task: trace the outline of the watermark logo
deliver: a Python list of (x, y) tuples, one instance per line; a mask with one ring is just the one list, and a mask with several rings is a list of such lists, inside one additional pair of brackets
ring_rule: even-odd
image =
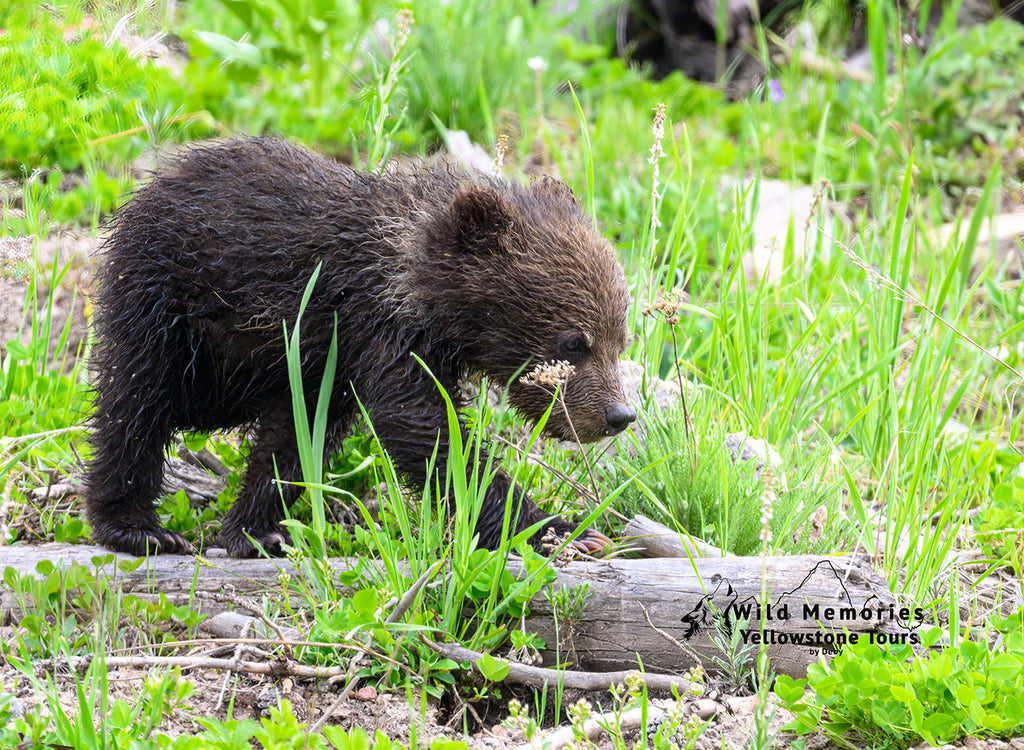
[(865, 595), (858, 603), (846, 584), (845, 572), (826, 560), (817, 562), (793, 589), (781, 593), (770, 592), (763, 602), (755, 595), (741, 596), (728, 578), (717, 574), (711, 577), (706, 594), (681, 618), (684, 641), (694, 640), (702, 631), (718, 628), (728, 636), (739, 626), (744, 644), (794, 647), (808, 650), (813, 654), (836, 654), (844, 645), (867, 641), (880, 646), (920, 643), (918, 629), (925, 617), (922, 608), (899, 607), (894, 601), (885, 601), (875, 594)]

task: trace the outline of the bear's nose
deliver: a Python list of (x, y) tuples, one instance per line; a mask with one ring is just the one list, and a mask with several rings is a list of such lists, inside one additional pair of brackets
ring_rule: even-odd
[(620, 432), (627, 428), (637, 417), (636, 411), (632, 406), (627, 403), (621, 403), (608, 408), (605, 413), (605, 418), (608, 428), (609, 434), (615, 434)]

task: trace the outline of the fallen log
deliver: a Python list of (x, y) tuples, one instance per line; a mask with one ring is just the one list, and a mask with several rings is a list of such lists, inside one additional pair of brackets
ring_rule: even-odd
[[(764, 642), (775, 673), (803, 677), (807, 666), (855, 637), (882, 644), (917, 640), (916, 629), (924, 615), (899, 608), (882, 578), (873, 572), (866, 559), (855, 557), (796, 556), (792, 557), (576, 561), (554, 569), (556, 582), (533, 598), (523, 627), (545, 639), (544, 661), (598, 672), (637, 668), (641, 662), (648, 671), (680, 675), (698, 662), (711, 671), (713, 656), (723, 656), (712, 640), (716, 633), (740, 632), (743, 643), (758, 647)], [(233, 609), (229, 598), (212, 596), (215, 592), (232, 591), (237, 597), (264, 594), (286, 595), (282, 582), (301, 574), (285, 559), (235, 560), (214, 549), (203, 557), (167, 555), (150, 558), (134, 569), (118, 568), (117, 563), (137, 559), (89, 545), (48, 544), (0, 547), (0, 567), (38, 577), (37, 564), (46, 559), (59, 569), (78, 563), (110, 578), (126, 592), (149, 598), (165, 595), (176, 604), (187, 604), (208, 615)], [(18, 622), (23, 604), (5, 572), (0, 588), (0, 623)], [(329, 561), (337, 573), (352, 570), (359, 560), (340, 558)], [(506, 568), (515, 575), (523, 573), (519, 558), (509, 557)], [(370, 573), (380, 569), (373, 562), (361, 561)]]
[(802, 678), (808, 665), (836, 651), (850, 639), (887, 643), (918, 641), (916, 630), (924, 614), (899, 608), (882, 578), (871, 569), (866, 559), (855, 557), (792, 556), (794, 557), (618, 560), (575, 563), (560, 569), (552, 588), (560, 592), (586, 586), (585, 603), (578, 615), (555, 617), (560, 608), (566, 610), (565, 595), (538, 595), (532, 600), (524, 628), (543, 637), (549, 648), (542, 653), (546, 661), (568, 662), (595, 671), (630, 668), (640, 662), (650, 671), (676, 673), (698, 662), (710, 671), (713, 657), (724, 658), (723, 651), (712, 642), (716, 634), (739, 630), (743, 643), (755, 646), (748, 658), (753, 658), (764, 642), (774, 672)]
[(735, 555), (694, 537), (681, 534), (666, 526), (641, 515), (636, 515), (626, 523), (621, 534), (626, 543), (645, 557), (674, 558), (709, 558), (734, 557)]

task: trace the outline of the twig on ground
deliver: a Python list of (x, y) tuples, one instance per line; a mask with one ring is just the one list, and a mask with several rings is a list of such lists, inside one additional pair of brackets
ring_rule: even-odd
[[(347, 643), (320, 641), (310, 641), (299, 639), (291, 639), (283, 642), (276, 639), (262, 638), (222, 637), (224, 638), (204, 638), (162, 642), (157, 646), (162, 649), (180, 648), (187, 646), (195, 646), (208, 645), (216, 647), (223, 646), (233, 646), (239, 643), (249, 646), (288, 645), (294, 647), (310, 647), (333, 648), (341, 650), (355, 650), (359, 647)], [(152, 644), (116, 649), (116, 654), (123, 654), (155, 648)], [(278, 658), (271, 655), (267, 654), (272, 658)]]
[[(542, 689), (566, 688), (590, 691), (605, 691), (613, 685), (624, 684), (626, 676), (638, 670), (627, 670), (612, 672), (586, 672), (535, 667), (508, 661), (509, 671), (506, 680), (531, 687)], [(421, 635), (424, 643), (439, 654), (458, 662), (469, 661), (474, 667), (484, 654), (457, 645), (436, 643)], [(641, 673), (642, 678), (649, 690), (670, 691), (674, 685), (680, 693), (688, 691), (692, 683), (686, 678), (681, 676), (647, 673)]]
[[(226, 670), (231, 672), (266, 675), (276, 677), (293, 677), (315, 679), (328, 679), (344, 672), (344, 667), (323, 668), (299, 664), (280, 658), (271, 662), (242, 661), (234, 658), (229, 659), (191, 656), (155, 656), (138, 655), (106, 657), (103, 663), (108, 670), (123, 667), (144, 670), (159, 666), (168, 666), (177, 667), (183, 670), (202, 669)], [(69, 663), (77, 672), (86, 669), (93, 659), (92, 655), (73, 659)]]

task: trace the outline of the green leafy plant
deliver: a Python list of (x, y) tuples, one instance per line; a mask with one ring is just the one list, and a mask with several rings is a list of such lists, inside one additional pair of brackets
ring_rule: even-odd
[[(786, 728), (801, 736), (822, 731), (842, 746), (853, 748), (864, 742), (880, 748), (906, 748), (923, 740), (937, 746), (965, 736), (1013, 736), (1024, 727), (1024, 638), (1019, 613), (998, 625), (1005, 630), (1001, 647), (993, 650), (987, 643), (965, 640), (961, 644), (916, 655), (911, 644), (881, 647), (866, 640), (847, 646), (830, 661), (810, 666), (807, 680), (795, 680), (787, 676), (778, 676), (774, 693), (796, 717)], [(938, 628), (921, 628), (921, 646), (930, 650), (942, 635)]]
[(982, 550), (994, 558), (1008, 560), (1020, 581), (1024, 567), (1024, 543), (1021, 538), (1024, 533), (1024, 476), (1018, 475), (996, 485), (993, 490), (991, 505), (982, 508), (974, 519), (974, 524)]
[(759, 647), (752, 643), (744, 643), (743, 634), (749, 624), (749, 618), (739, 618), (731, 621), (721, 617), (716, 617), (714, 630), (709, 633), (709, 639), (718, 652), (710, 656), (710, 661), (716, 665), (722, 682), (723, 689), (730, 694), (747, 694), (757, 682), (755, 671)]
[(176, 453), (181, 459), (183, 451), (195, 453), (207, 451), (222, 464), (226, 472), (224, 489), (220, 490), (213, 502), (200, 506), (193, 504), (185, 489), (159, 499), (157, 509), (162, 525), (182, 534), (200, 550), (217, 537), (223, 517), (237, 497), (248, 452), (248, 443), (235, 433), (213, 435), (196, 433), (184, 434)]
[(286, 2), (282, 0), (221, 0), (224, 7), (242, 22), (253, 38), (252, 42), (238, 42), (213, 32), (197, 31), (196, 36), (228, 62), (250, 68), (288, 66), (296, 84), (307, 88), (311, 109), (318, 110), (332, 93), (343, 91), (359, 48), (363, 30), (370, 25), (370, 5), (365, 3), (354, 4), (332, 0), (302, 0), (298, 2)]
[(924, 125), (913, 129), (915, 150), (926, 184), (939, 184), (955, 199), (965, 198), (968, 189), (984, 182), (990, 164), (995, 155), (1013, 148), (1019, 139), (1019, 123), (1024, 107), (1020, 93), (1024, 84), (1024, 27), (1006, 18), (997, 17), (988, 23), (978, 24), (940, 36), (922, 55), (911, 55), (906, 64), (906, 105), (911, 121)]
[(295, 4), (281, 0), (224, 0), (216, 5), (229, 10), (228, 14), (210, 12), (210, 7), (196, 17), (187, 75), (194, 85), (187, 107), (208, 109), (218, 121), (248, 132), (272, 131), (296, 136), (329, 152), (369, 152), (370, 164), (375, 165), (387, 155), (386, 137), (394, 132), (394, 122), (388, 120), (387, 104), (402, 74), (403, 61), (399, 51), (378, 43), (373, 22), (395, 23), (395, 11), (387, 4), (349, 3), (338, 0), (304, 0)]
[[(168, 634), (161, 628), (171, 622), (193, 628), (202, 617), (187, 605), (172, 605), (164, 594), (152, 600), (145, 600), (135, 595), (123, 594), (110, 578), (98, 572), (99, 567), (113, 562), (113, 555), (94, 558), (95, 570), (76, 563), (59, 567), (49, 560), (42, 560), (36, 566), (35, 574), (21, 575), (12, 567), (2, 569), (3, 584), (18, 604), (20, 610), (27, 613), (23, 619), (24, 630), (17, 643), (17, 651), (8, 652), (8, 657), (31, 661), (53, 653), (54, 644), (59, 644), (71, 654), (87, 653), (96, 643), (96, 639), (110, 639), (103, 645), (113, 648), (122, 647), (131, 633), (115, 626), (94, 633), (88, 621), (93, 617), (107, 623), (131, 622), (134, 631), (143, 630), (149, 632), (156, 641), (164, 641)], [(137, 568), (144, 560), (118, 562), (118, 570), (127, 571)]]

